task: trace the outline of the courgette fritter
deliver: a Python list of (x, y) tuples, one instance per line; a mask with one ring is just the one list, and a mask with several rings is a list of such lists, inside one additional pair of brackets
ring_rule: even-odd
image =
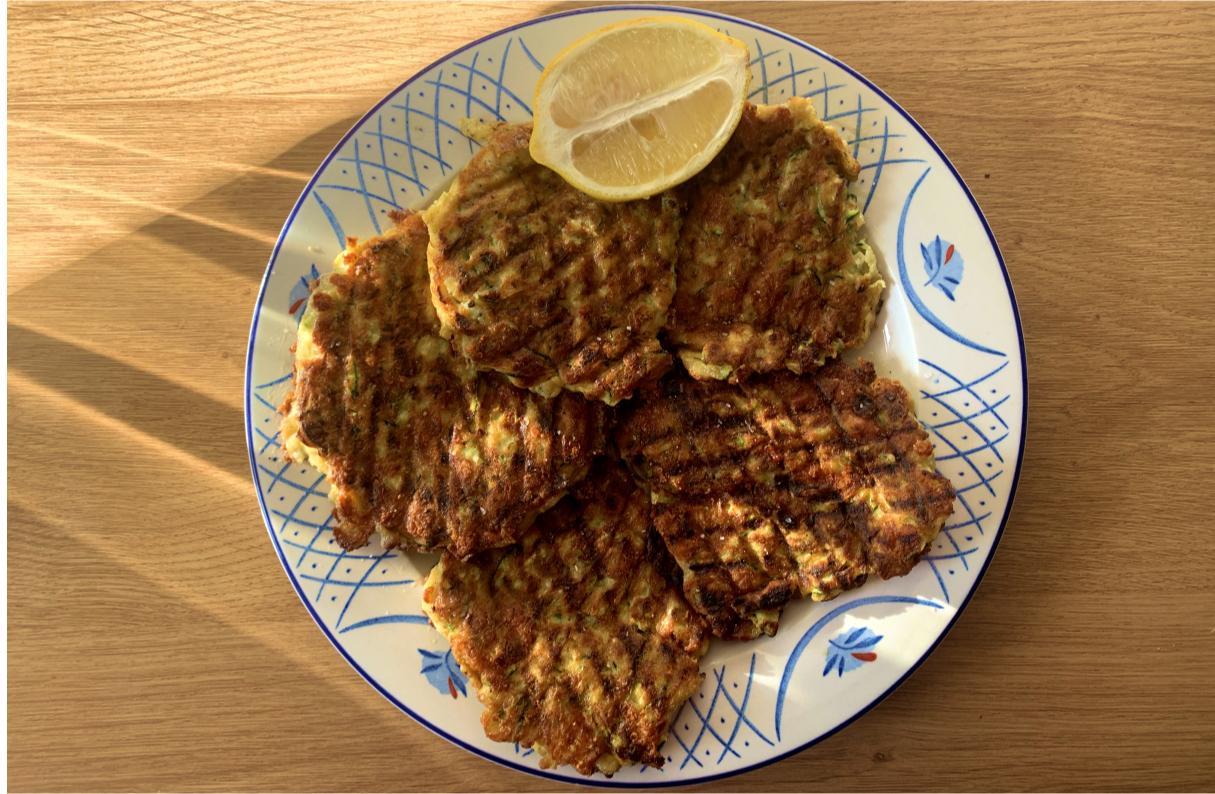
[(485, 707), (481, 720), (489, 738), (535, 748), (543, 768), (566, 763), (587, 775), (597, 771), (610, 775), (629, 762), (662, 766), (661, 746), (680, 707), (700, 687), (699, 659), (707, 649), (709, 633), (656, 563), (664, 551), (650, 530), (649, 501), (619, 464), (603, 460), (565, 500), (542, 516), (517, 546), (485, 553), (463, 562), (446, 554), (427, 577), (423, 599), (432, 623), (451, 643), (452, 652)]
[(531, 125), (501, 125), (490, 133), (483, 147), (457, 176), (452, 186), (423, 213), (431, 234), (429, 257), (433, 299), (445, 335), (453, 340), (457, 350), (480, 369), (502, 372), (515, 384), (551, 397), (563, 388), (612, 405), (631, 396), (637, 387), (653, 382), (671, 366), (671, 358), (657, 340), (675, 290), (674, 262), (681, 215), (678, 198), (670, 192), (644, 200), (616, 203), (598, 201), (571, 187), (556, 173), (532, 160), (528, 148)]
[(860, 167), (836, 131), (819, 120), (809, 100), (796, 98), (781, 106), (747, 106), (731, 139), (712, 163), (681, 188), (688, 204), (679, 242), (676, 291), (667, 333), (686, 369), (696, 378), (742, 380), (753, 374), (782, 370), (808, 372), (869, 338), (884, 288), (873, 251), (860, 235), (864, 217), (847, 184), (858, 177)]
[(336, 515), (335, 537), (346, 550), (360, 547), (378, 530), (386, 546), (418, 550), (448, 549), (458, 557), (515, 542), (541, 513), (585, 475), (602, 442), (603, 407), (571, 394), (548, 400), (513, 386), (498, 375), (480, 375), (439, 335), (439, 324), (429, 298), (426, 263), (427, 229), (417, 214), (397, 214), (395, 227), (382, 236), (351, 244), (313, 288), (296, 337), (293, 392), (284, 405), (283, 439), (286, 451), (299, 461), (309, 460), (328, 478)]
[(670, 375), (654, 392), (629, 404), (615, 436), (622, 456), (651, 493), (655, 526), (682, 570), (684, 594), (720, 637), (742, 640), (775, 633), (782, 605), (799, 596), (825, 601), (864, 583), (870, 573), (885, 578), (906, 574), (929, 546), (952, 510), (954, 491), (948, 480), (935, 471), (932, 445), (916, 418), (909, 396), (897, 382), (877, 378), (872, 365), (834, 362), (811, 377), (777, 373), (737, 385)]

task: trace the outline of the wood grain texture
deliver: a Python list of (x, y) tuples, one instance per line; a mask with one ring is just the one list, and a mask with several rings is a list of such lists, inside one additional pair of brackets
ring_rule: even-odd
[[(267, 543), (247, 471), (240, 402), (249, 311), (274, 238), (308, 176), (352, 121), (409, 74), (467, 40), (560, 7), (549, 4), (16, 4), (9, 6), (9, 787), (18, 790), (546, 790), (556, 785), (493, 766), (445, 743), (394, 710), (343, 663), (301, 608)], [(951, 634), (916, 674), (874, 712), (812, 750), (725, 784), (733, 789), (1200, 789), (1215, 786), (1215, 521), (1208, 503), (1215, 488), (1215, 329), (1211, 253), (1215, 246), (1215, 4), (851, 5), (725, 4), (712, 6), (802, 36), (862, 71), (913, 113), (966, 176), (1005, 251), (1024, 319), (1032, 386), (1028, 448), (1017, 506), (985, 583)]]

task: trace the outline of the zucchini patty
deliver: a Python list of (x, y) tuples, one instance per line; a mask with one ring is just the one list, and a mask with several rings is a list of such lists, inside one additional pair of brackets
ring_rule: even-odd
[(709, 643), (704, 624), (654, 562), (665, 553), (650, 531), (649, 501), (617, 463), (603, 461), (572, 494), (543, 516), (517, 546), (484, 554), (464, 562), (446, 554), (427, 579), (423, 602), (432, 622), (451, 643), (452, 652), (486, 707), (481, 720), (489, 738), (535, 748), (543, 767), (568, 763), (584, 774), (611, 774), (628, 762), (662, 766), (661, 747), (678, 708), (700, 687), (699, 661)]
[(616, 435), (620, 453), (651, 492), (655, 525), (682, 570), (684, 591), (693, 607), (704, 615), (717, 636), (739, 640), (774, 634), (782, 605), (799, 596), (825, 601), (864, 583), (870, 573), (885, 578), (907, 574), (929, 546), (952, 510), (954, 491), (948, 480), (936, 472), (932, 444), (917, 420), (909, 396), (898, 382), (876, 378), (872, 364), (834, 362), (810, 377), (779, 373), (737, 385), (671, 376), (654, 393), (629, 405)]
[(431, 234), (429, 257), (433, 299), (445, 333), (478, 369), (502, 372), (516, 384), (550, 397), (564, 388), (612, 405), (631, 396), (636, 387), (655, 381), (672, 365), (657, 339), (675, 290), (674, 261), (681, 212), (675, 194), (667, 193), (644, 200), (614, 203), (595, 200), (567, 184), (558, 174), (532, 161), (528, 148), (531, 125), (503, 125), (496, 128), (445, 194), (423, 213)]
[(328, 478), (336, 515), (335, 536), (346, 550), (361, 546), (378, 530), (386, 546), (420, 550), (448, 549), (458, 557), (515, 542), (539, 515), (584, 476), (602, 441), (603, 407), (571, 394), (550, 401), (513, 386), (500, 376), (480, 375), (440, 337), (438, 321), (430, 302), (425, 257), (428, 231), (417, 214), (397, 214), (396, 227), (384, 235), (351, 245), (335, 262), (334, 272), (317, 281), (300, 324), (296, 343), (293, 392), (284, 405), (283, 439), (286, 450), (297, 460), (309, 460)]
[(809, 101), (798, 98), (780, 106), (747, 106), (732, 138), (709, 166), (682, 187), (688, 204), (679, 244), (678, 283), (667, 334), (688, 371), (696, 378), (742, 380), (752, 374), (781, 370), (808, 372), (869, 338), (884, 286), (873, 251), (860, 235), (863, 217), (847, 185), (859, 175), (859, 166), (835, 130), (819, 121)]

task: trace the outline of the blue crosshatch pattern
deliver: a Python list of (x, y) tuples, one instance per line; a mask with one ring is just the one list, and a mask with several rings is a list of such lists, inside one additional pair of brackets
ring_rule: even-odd
[(506, 81), (508, 64), (521, 60), (529, 65), (528, 78), (533, 82), (543, 68), (522, 37), (514, 36), (466, 55), (422, 78), (415, 88), (385, 106), (347, 142), (310, 195), (330, 224), (340, 251), (349, 232), (332, 209), (332, 194), (359, 195), (369, 226), (363, 233), (380, 233), (386, 228), (389, 211), (418, 206), (430, 197), (431, 191), (442, 188), (456, 168), (452, 162), (455, 149), (466, 147), (461, 160), (480, 146), (462, 131), (458, 122), (465, 118), (481, 122), (522, 121), (532, 117), (530, 103), (524, 99), (532, 90), (518, 76)]
[[(473, 45), (423, 72), (367, 116), (324, 164), (293, 212), (309, 211), (335, 247), (310, 248), (309, 262), (275, 256), (270, 271), (274, 278), (307, 275), (309, 264), (326, 261), (343, 248), (348, 235), (363, 237), (386, 230), (391, 209), (423, 207), (442, 190), (479, 144), (461, 132), (460, 120), (517, 121), (530, 117), (529, 96), (549, 50), (527, 42), (535, 32), (524, 26)], [(970, 371), (932, 346), (920, 361), (920, 384), (907, 383), (917, 398), (920, 417), (932, 435), (941, 468), (958, 486), (957, 508), (927, 558), (944, 604), (963, 604), (987, 559), (1019, 466), (1019, 448), (1009, 412), (1022, 409), (1016, 394), (1018, 369), (1003, 353), (974, 343), (969, 346), (1003, 360)], [(323, 480), (310, 468), (288, 462), (282, 452), (275, 406), (287, 388), (290, 374), (248, 385), (249, 441), (270, 528), (303, 597), (323, 616), (334, 636), (403, 624), (422, 626), (427, 618), (409, 611), (383, 614), (363, 608), (368, 595), (411, 586), (418, 574), (403, 575), (398, 554), (378, 547), (346, 553), (331, 537), (332, 518)], [(886, 104), (882, 94), (846, 68), (781, 36), (718, 17), (719, 29), (747, 41), (752, 51), (750, 101), (778, 104), (795, 95), (810, 99), (821, 117), (836, 126), (862, 168), (854, 191), (868, 212), (882, 184), (900, 184), (898, 196), (884, 195), (883, 206), (904, 204), (899, 227), (900, 256), (908, 205), (934, 165), (929, 142), (906, 116)], [(666, 746), (666, 767), (641, 771), (657, 785), (675, 782), (674, 769), (702, 780), (743, 769), (798, 748), (781, 744), (779, 711), (787, 682), (782, 681), (775, 727), (752, 714), (760, 697), (769, 716), (773, 693), (752, 691), (757, 655), (707, 667), (704, 688), (680, 711)], [(908, 165), (923, 170), (909, 194), (899, 167)], [(812, 626), (787, 662), (787, 674), (817, 629)], [(515, 747), (522, 768), (533, 771), (534, 752)], [(955, 341), (960, 341), (942, 319), (937, 329)], [(831, 618), (815, 606), (816, 628)], [(916, 603), (943, 609), (941, 603), (917, 598)], [(286, 313), (286, 306), (266, 305), (269, 312)], [(400, 706), (397, 697), (369, 679)], [(865, 598), (835, 607), (850, 609)], [(477, 752), (458, 737), (447, 737)]]
[(727, 664), (711, 669), (706, 676), (706, 686), (685, 704), (673, 722), (666, 748), (670, 753), (666, 761), (682, 770), (690, 764), (700, 767), (720, 764), (729, 757), (741, 758), (743, 752), (756, 741), (771, 747), (775, 742), (756, 725), (755, 717), (749, 714), (756, 663), (756, 653), (750, 656), (745, 675), (727, 675)]
[[(992, 385), (1009, 364), (1006, 360), (978, 377), (965, 379), (952, 373), (939, 364), (922, 358), (930, 388), (919, 389), (920, 415), (933, 438), (938, 468), (954, 482), (957, 493), (955, 515), (945, 524), (932, 550), (925, 558), (933, 571), (945, 600), (950, 601), (948, 579), (971, 568), (970, 558), (984, 548), (985, 522), (993, 517), (994, 511), (989, 505), (997, 495), (996, 480), (1006, 472), (1007, 463), (999, 445), (1010, 437), (1009, 424), (1000, 412), (1011, 397)], [(964, 515), (956, 518), (958, 508)]]

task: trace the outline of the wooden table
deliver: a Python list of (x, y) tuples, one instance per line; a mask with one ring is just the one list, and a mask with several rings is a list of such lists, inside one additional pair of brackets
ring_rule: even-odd
[[(494, 766), (449, 745), (398, 713), (340, 660), (300, 606), (267, 543), (248, 474), (240, 408), (245, 347), (254, 295), (279, 228), (311, 172), (351, 123), (406, 75), (467, 40), (558, 7), (541, 3), (464, 5), (16, 4), (9, 8), (9, 785), (16, 790), (229, 790), (552, 789), (552, 784)], [(739, 789), (1189, 789), (1215, 786), (1215, 320), (1215, 87), (1215, 5), (725, 5), (713, 6), (802, 36), (862, 71), (917, 116), (967, 178), (1004, 249), (1024, 318), (1032, 385), (1028, 450), (1017, 505), (985, 584), (947, 640), (906, 684), (863, 720), (811, 750), (723, 785)]]

